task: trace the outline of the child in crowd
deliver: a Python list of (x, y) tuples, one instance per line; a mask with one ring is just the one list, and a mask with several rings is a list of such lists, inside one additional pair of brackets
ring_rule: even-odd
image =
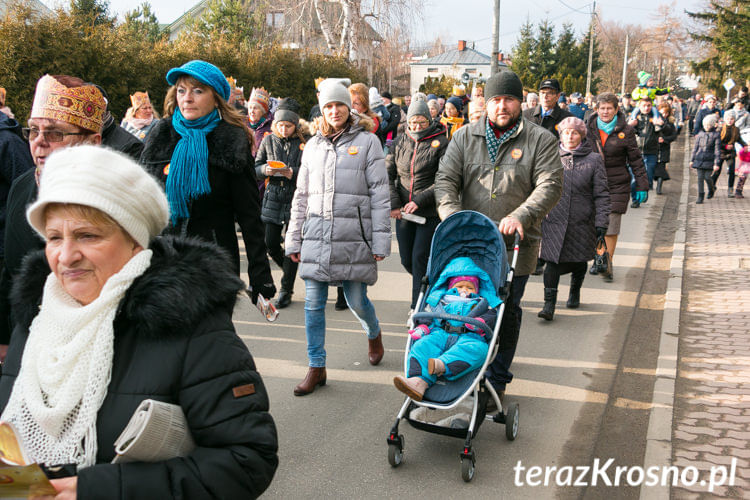
[(453, 96), (445, 102), (445, 109), (440, 121), (446, 128), (446, 132), (448, 139), (451, 139), (453, 134), (465, 123), (465, 120), (461, 114), (463, 110), (463, 102), (459, 97)]
[(738, 177), (735, 194), (735, 198), (744, 198), (742, 193), (745, 181), (750, 173), (750, 144), (746, 144), (739, 150), (737, 160), (736, 173)]
[(265, 225), (265, 240), (269, 255), (277, 265), (283, 269), (281, 288), (276, 304), (276, 308), (284, 308), (290, 304), (298, 265), (285, 255), (281, 245), (283, 226), (289, 222), (292, 201), (296, 187), (297, 174), (300, 166), (305, 140), (300, 128), (299, 105), (292, 97), (280, 100), (271, 127), (272, 133), (263, 138), (255, 158), (256, 177), (260, 180), (265, 180), (266, 188), (263, 196), (261, 218)]
[(719, 171), (721, 162), (721, 142), (719, 134), (715, 129), (718, 119), (717, 115), (711, 114), (704, 117), (702, 121), (703, 129), (695, 137), (694, 147), (692, 152), (690, 166), (696, 169), (698, 174), (698, 198), (695, 204), (702, 204), (704, 199), (704, 181), (708, 189), (708, 200), (714, 196), (715, 189), (711, 177), (712, 172)]
[[(454, 380), (482, 366), (487, 356), (489, 337), (482, 329), (460, 321), (435, 319), (428, 325), (422, 323), (408, 332), (416, 341), (412, 346), (409, 356), (408, 377), (398, 376), (393, 379), (396, 388), (414, 400), (421, 401), (426, 390), (436, 382), (438, 376), (443, 376), (448, 380)], [(495, 309), (500, 303), (489, 275), (467, 257), (456, 257), (446, 266), (426, 300), (432, 310), (460, 316), (474, 317), (493, 329), (497, 318)]]

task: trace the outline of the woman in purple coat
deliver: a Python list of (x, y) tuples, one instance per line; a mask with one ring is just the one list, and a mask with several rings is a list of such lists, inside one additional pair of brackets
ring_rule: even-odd
[(587, 261), (593, 259), (597, 237), (603, 238), (606, 233), (611, 207), (606, 171), (602, 157), (594, 151), (586, 136), (587, 127), (581, 119), (574, 117), (567, 117), (558, 124), (560, 139), (560, 154), (564, 169), (563, 192), (558, 204), (551, 210), (542, 222), (542, 234), (541, 257), (546, 263), (544, 274), (544, 307), (537, 315), (548, 321), (553, 320), (559, 281), (562, 274), (572, 273), (569, 297), (566, 304), (568, 308), (577, 308), (580, 304), (580, 291), (586, 272)]

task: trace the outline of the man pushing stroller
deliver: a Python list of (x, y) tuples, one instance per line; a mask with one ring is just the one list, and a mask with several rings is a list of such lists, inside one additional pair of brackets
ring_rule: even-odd
[[(487, 356), (489, 337), (482, 328), (463, 321), (440, 319), (435, 318), (429, 325), (420, 324), (408, 332), (414, 340), (409, 356), (408, 377), (398, 376), (393, 379), (395, 387), (415, 401), (421, 401), (426, 390), (436, 382), (439, 376), (443, 376), (448, 380), (455, 380), (482, 366)], [(495, 325), (497, 314), (496, 308), (501, 302), (496, 293), (489, 275), (467, 257), (457, 257), (450, 261), (441, 274), (425, 302), (435, 311), (457, 316), (477, 319), (488, 326), (487, 331), (491, 332)]]

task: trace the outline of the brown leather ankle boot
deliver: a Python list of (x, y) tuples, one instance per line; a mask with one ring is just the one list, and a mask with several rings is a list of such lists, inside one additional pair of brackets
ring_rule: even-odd
[(303, 396), (312, 393), (317, 386), (324, 386), (326, 383), (326, 367), (310, 367), (303, 381), (294, 388), (294, 396)]
[(373, 339), (368, 339), (368, 356), (370, 365), (375, 365), (379, 364), (383, 357), (384, 353), (384, 347), (382, 343), (382, 332), (379, 332), (378, 336)]

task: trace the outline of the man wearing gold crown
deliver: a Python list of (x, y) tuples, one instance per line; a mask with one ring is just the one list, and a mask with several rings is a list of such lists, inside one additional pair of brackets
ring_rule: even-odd
[(63, 75), (46, 75), (38, 81), (27, 128), (24, 132), (29, 142), (30, 151), (35, 166), (14, 181), (8, 196), (6, 208), (5, 240), (6, 244), (4, 268), (0, 282), (0, 347), (0, 359), (4, 358), (10, 336), (10, 309), (8, 299), (13, 278), (20, 269), (23, 257), (31, 251), (43, 248), (44, 244), (26, 220), (26, 207), (36, 200), (40, 174), (48, 157), (56, 150), (80, 144), (100, 144), (102, 139), (101, 133), (106, 109), (106, 102), (100, 90), (94, 85), (86, 83), (79, 78)]

